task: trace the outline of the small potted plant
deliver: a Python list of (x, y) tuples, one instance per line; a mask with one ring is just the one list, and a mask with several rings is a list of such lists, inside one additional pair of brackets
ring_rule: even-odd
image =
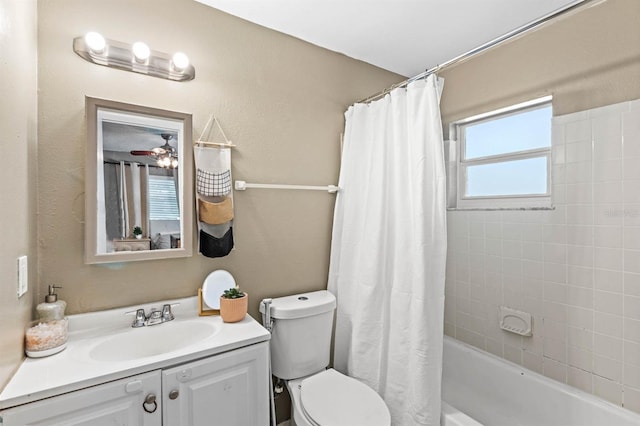
[(237, 322), (243, 320), (248, 310), (248, 294), (240, 290), (239, 287), (234, 287), (224, 291), (220, 298), (220, 314), (224, 322), (229, 323)]
[(142, 237), (142, 228), (139, 226), (135, 226), (133, 229), (133, 234), (136, 239), (141, 239)]

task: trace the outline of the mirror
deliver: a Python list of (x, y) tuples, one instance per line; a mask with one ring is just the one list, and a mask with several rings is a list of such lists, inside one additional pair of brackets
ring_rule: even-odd
[(193, 203), (191, 166), (193, 162), (190, 142), (192, 138), (192, 116), (188, 114), (87, 97), (86, 102), (87, 131), (85, 197), (85, 262), (91, 264), (192, 256), (192, 225)]

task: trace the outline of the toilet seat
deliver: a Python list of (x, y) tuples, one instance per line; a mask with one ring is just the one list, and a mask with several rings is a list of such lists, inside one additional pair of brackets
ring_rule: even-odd
[(344, 375), (332, 369), (329, 369), (304, 379), (300, 383), (300, 393), (302, 409), (306, 417), (315, 424), (319, 426), (390, 426), (390, 415), (388, 409), (380, 396), (368, 386), (354, 379)]

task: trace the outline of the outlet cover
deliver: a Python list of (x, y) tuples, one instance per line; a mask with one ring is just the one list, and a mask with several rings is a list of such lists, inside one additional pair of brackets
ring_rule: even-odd
[(17, 292), (18, 298), (22, 297), (26, 293), (28, 289), (28, 267), (27, 256), (22, 256), (18, 258), (18, 279)]

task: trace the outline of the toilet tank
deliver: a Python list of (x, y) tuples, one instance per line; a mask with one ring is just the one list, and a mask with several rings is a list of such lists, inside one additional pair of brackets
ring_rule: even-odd
[[(284, 380), (304, 377), (322, 370), (329, 364), (330, 356), (330, 346), (334, 311), (337, 303), (334, 295), (325, 290), (271, 299), (270, 311), (273, 322), (272, 336), (270, 341), (272, 374)], [(264, 314), (264, 305), (260, 304), (260, 311)]]

